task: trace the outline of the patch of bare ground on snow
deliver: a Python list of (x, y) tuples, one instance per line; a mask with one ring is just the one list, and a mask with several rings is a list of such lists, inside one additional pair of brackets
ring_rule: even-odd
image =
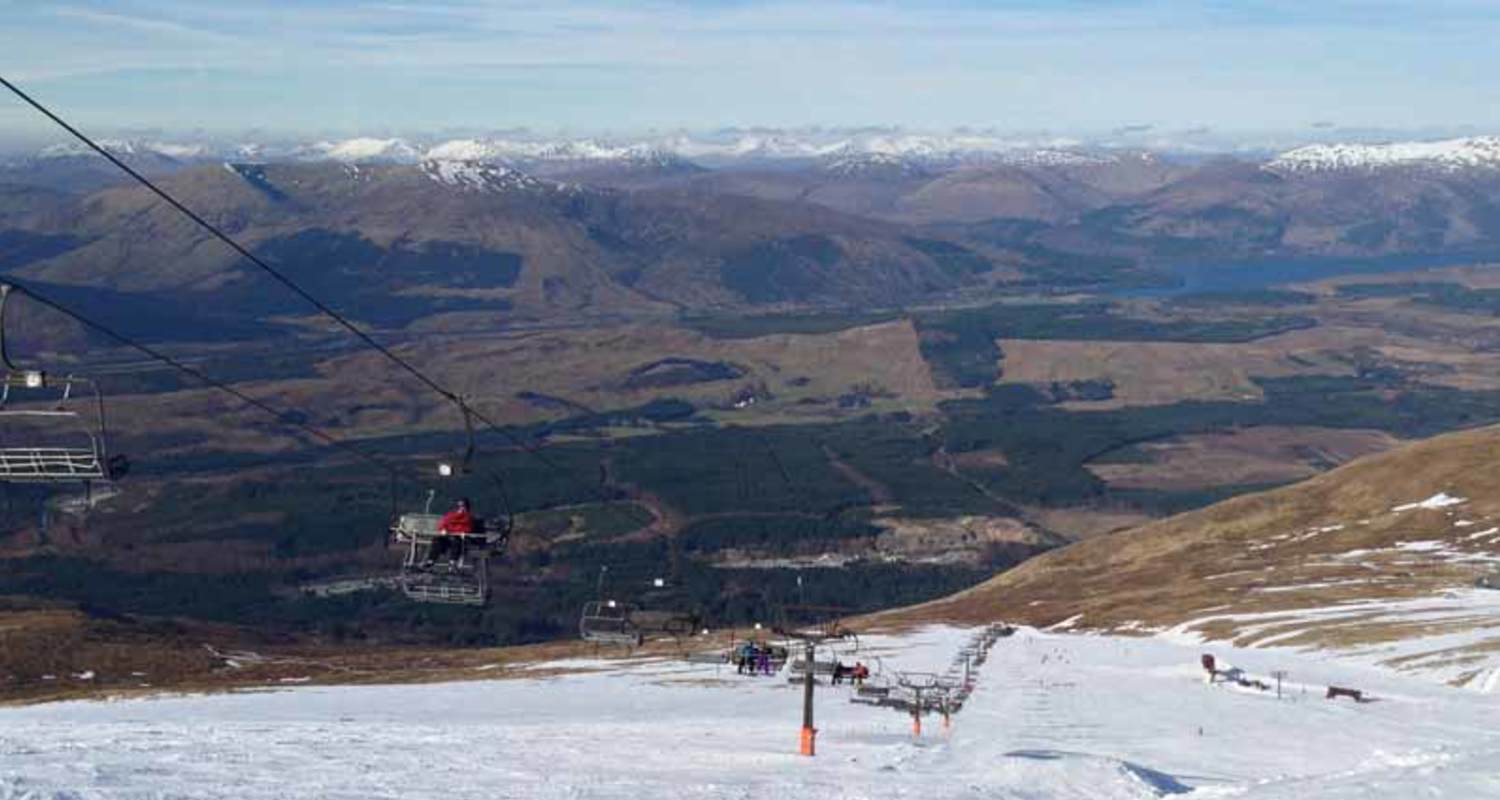
[[(679, 657), (689, 644), (670, 640), (650, 642), (639, 648), (605, 648), (575, 640), (512, 647), (451, 649), (386, 646), (344, 646), (313, 641), (273, 639), (230, 627), (156, 619), (100, 619), (71, 608), (43, 605), (24, 598), (0, 598), (0, 705), (177, 692), (219, 692), (319, 684), (384, 684), (535, 678), (584, 671), (600, 659)], [(721, 631), (709, 643), (717, 647), (728, 633)]]

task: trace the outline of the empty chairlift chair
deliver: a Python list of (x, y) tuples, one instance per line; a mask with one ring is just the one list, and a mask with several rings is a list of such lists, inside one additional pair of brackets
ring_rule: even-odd
[[(0, 481), (39, 483), (102, 482), (112, 478), (118, 459), (112, 464), (107, 454), (103, 430), (102, 395), (94, 390), (95, 420), (88, 424), (75, 406), (74, 386), (94, 386), (85, 379), (70, 376), (61, 380), (59, 386), (40, 372), (20, 375), (6, 374), (4, 387), (0, 389), (0, 416), (6, 423), (0, 433)], [(34, 395), (30, 390), (52, 390), (53, 402), (47, 403), (39, 396), (18, 403), (18, 387)]]
[(579, 629), (582, 640), (603, 644), (617, 644), (629, 646), (639, 646), (644, 640), (644, 633), (632, 617), (639, 611), (634, 605), (614, 600), (598, 600), (585, 603), (580, 619)]
[(3, 369), (3, 382), (0, 386), (0, 461), (0, 482), (46, 484), (105, 483), (123, 474), (128, 465), (124, 457), (108, 455), (103, 394), (89, 378), (73, 375), (56, 378), (43, 371), (18, 368), (10, 359), (5, 344), (5, 307), (14, 287), (0, 283), (0, 365)]

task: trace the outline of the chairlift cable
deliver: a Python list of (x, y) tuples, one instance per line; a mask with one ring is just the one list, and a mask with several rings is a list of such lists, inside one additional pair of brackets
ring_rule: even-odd
[(437, 384), (410, 364), (376, 341), (356, 325), (312, 295), (283, 273), (272, 266), (134, 169), (5, 78), (0, 75), (0, 84), (93, 150), (246, 259), (355, 335), (367, 344), (453, 402), (460, 402), (456, 395)]
[(202, 371), (156, 349), (129, 337), (15, 281), (11, 276), (4, 278), (13, 290), (24, 294), (34, 301), (149, 357), (192, 377), (204, 384), (234, 397), (243, 403), (273, 417), (281, 424), (295, 428), (331, 446), (347, 451), (387, 471), (395, 481), (396, 469), (383, 459), (331, 435), (316, 427), (289, 418), (290, 411), (284, 411), (213, 378)]
[[(134, 169), (3, 76), (0, 76), (0, 84), (27, 104), (36, 110), (225, 244), (252, 264), (266, 273), (344, 328), (366, 345), (419, 380), (423, 384), (449, 402), (459, 407), (461, 412), (476, 419), (561, 475), (569, 476), (568, 471), (514, 433), (498, 424), (467, 404), (458, 394), (445, 387), (379, 342), (353, 322), (321, 301), (286, 275), (272, 266)], [(573, 481), (586, 489), (603, 503), (612, 502), (613, 498), (573, 477)]]

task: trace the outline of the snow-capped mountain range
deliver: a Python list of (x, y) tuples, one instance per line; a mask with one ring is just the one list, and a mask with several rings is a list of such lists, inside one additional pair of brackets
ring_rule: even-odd
[[(116, 139), (98, 139), (99, 146), (120, 157), (157, 156), (180, 160), (192, 160), (213, 157), (214, 151), (211, 146), (200, 143), (178, 143), (155, 141), (140, 141)], [(40, 160), (49, 160), (96, 156), (95, 152), (83, 144), (75, 142), (64, 142), (42, 148), (34, 157)]]
[[(550, 138), (516, 135), (445, 139), (364, 136), (338, 140), (245, 142), (106, 139), (100, 144), (126, 159), (190, 162), (204, 161), (331, 161), (354, 164), (369, 163), (477, 162), (503, 164), (523, 169), (612, 165), (659, 169), (765, 163), (816, 164), (834, 174), (851, 176), (875, 173), (917, 175), (926, 169), (990, 163), (1040, 167), (1098, 166), (1153, 155), (1144, 151), (1093, 146), (1077, 140), (1013, 138), (965, 133), (940, 134), (757, 131), (702, 135), (676, 134), (630, 138)], [(1263, 160), (1264, 169), (1284, 175), (1399, 169), (1425, 169), (1451, 172), (1474, 169), (1500, 169), (1500, 136), (1475, 136), (1453, 139), (1380, 143), (1317, 143), (1294, 148)], [(36, 162), (93, 156), (86, 147), (73, 142), (44, 147), (27, 161)]]
[(446, 185), (474, 191), (499, 191), (533, 189), (544, 185), (542, 181), (507, 166), (475, 160), (429, 159), (421, 163), (422, 171), (434, 181)]
[(683, 159), (671, 150), (646, 142), (618, 144), (589, 139), (553, 141), (535, 141), (508, 139), (457, 139), (440, 143), (427, 149), (423, 155), (424, 160), (440, 160), (503, 162), (624, 162), (669, 164)]
[[(113, 139), (100, 141), (110, 152), (129, 157), (163, 157), (182, 161), (251, 159), (260, 160), (417, 163), (425, 161), (477, 161), (514, 164), (553, 163), (621, 163), (668, 166), (689, 162), (712, 164), (765, 161), (832, 161), (877, 159), (884, 162), (949, 163), (984, 160), (1036, 163), (1082, 163), (1103, 157), (1071, 139), (1037, 141), (970, 135), (887, 134), (831, 135), (825, 133), (755, 132), (730, 135), (672, 135), (629, 139), (492, 137), (439, 140), (369, 137), (303, 142), (177, 142)], [(34, 155), (35, 160), (66, 158), (91, 154), (83, 145), (64, 143), (45, 148)]]
[(398, 138), (385, 139), (366, 137), (358, 137), (339, 141), (320, 141), (291, 154), (302, 160), (329, 160), (350, 163), (381, 161), (406, 162), (416, 161), (422, 157), (422, 149)]
[(1295, 173), (1404, 168), (1419, 168), (1452, 171), (1471, 169), (1500, 169), (1500, 136), (1483, 136), (1431, 141), (1398, 142), (1383, 144), (1316, 144), (1297, 148), (1281, 154), (1266, 164), (1268, 170), (1284, 173)]

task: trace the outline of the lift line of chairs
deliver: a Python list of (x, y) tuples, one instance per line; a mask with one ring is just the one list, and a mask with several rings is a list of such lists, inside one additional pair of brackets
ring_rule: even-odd
[[(9, 298), (22, 290), (0, 281), (0, 414), (0, 420), (15, 420), (18, 424), (0, 427), (0, 483), (81, 484), (88, 490), (121, 477), (129, 467), (126, 457), (108, 453), (104, 396), (96, 383), (89, 378), (71, 374), (57, 378), (42, 370), (22, 369), (11, 360), (6, 346), (5, 314)], [(431, 512), (435, 492), (430, 492), (423, 511), (399, 514), (390, 527), (392, 541), (404, 552), (398, 584), (411, 601), (481, 607), (489, 601), (488, 561), (492, 554), (505, 548), (514, 519), (507, 507), (505, 520), (498, 530), (486, 530), (482, 520), (476, 520), (476, 530), (459, 538), (459, 556), (445, 564), (429, 563), (434, 541), (447, 534), (439, 530), (442, 516)], [(585, 640), (610, 644), (638, 645), (651, 635), (687, 636), (696, 630), (698, 619), (693, 615), (671, 610), (645, 610), (633, 603), (609, 599), (587, 602), (580, 618), (580, 634)], [(460, 470), (467, 473), (475, 449), (471, 413), (463, 406), (468, 442), (459, 470), (446, 463), (439, 465), (439, 474), (447, 478)], [(83, 401), (93, 407), (90, 420), (78, 408)]]
[[(85, 489), (84, 509), (90, 504), (95, 485), (108, 485), (129, 470), (125, 456), (109, 454), (104, 397), (95, 381), (73, 373), (59, 377), (42, 370), (21, 368), (11, 360), (6, 341), (6, 311), (11, 297), (22, 292), (20, 288), (0, 281), (0, 425), (0, 483), (82, 485)], [(504, 548), (513, 521), (507, 508), (505, 521), (498, 531), (486, 531), (482, 521), (476, 520), (476, 531), (460, 538), (459, 556), (451, 564), (426, 566), (434, 542), (439, 536), (440, 515), (431, 513), (431, 493), (423, 512), (402, 514), (391, 524), (392, 539), (405, 550), (399, 582), (405, 596), (419, 602), (483, 606), (489, 599), (488, 559), (495, 550)], [(465, 423), (470, 442), (462, 460), (465, 472), (474, 452), (472, 420), (465, 406)], [(438, 471), (444, 476), (452, 475), (455, 469), (445, 462)]]

